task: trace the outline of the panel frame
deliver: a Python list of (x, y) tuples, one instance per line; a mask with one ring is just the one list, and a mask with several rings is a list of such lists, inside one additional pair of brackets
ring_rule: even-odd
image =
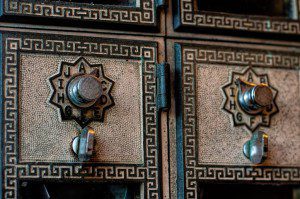
[(67, 22), (90, 22), (95, 24), (104, 24), (115, 29), (128, 29), (123, 25), (130, 26), (146, 26), (152, 28), (157, 28), (159, 23), (158, 8), (162, 2), (158, 0), (140, 0), (140, 6), (136, 7), (120, 5), (121, 6), (113, 5), (93, 4), (68, 2), (54, 1), (40, 2), (32, 0), (1, 0), (0, 5), (0, 16), (4, 17), (8, 20), (12, 17), (14, 20), (19, 19), (14, 17), (33, 17), (33, 20), (38, 20), (38, 18), (58, 20), (64, 20)]
[[(171, 0), (173, 4), (173, 23), (175, 31), (183, 32), (187, 32), (196, 33), (204, 29), (211, 29), (227, 31), (229, 30), (233, 31), (237, 31), (259, 33), (272, 33), (288, 35), (300, 35), (300, 21), (275, 17), (263, 16), (249, 16), (237, 14), (223, 13), (196, 10), (195, 5), (195, 0)], [(300, 1), (297, 0), (297, 10), (298, 16), (300, 11), (299, 7), (300, 5)]]
[[(268, 66), (266, 68), (284, 68), (288, 69), (299, 70), (300, 58), (300, 50), (295, 48), (278, 47), (257, 45), (245, 44), (239, 44), (216, 42), (198, 41), (168, 40), (168, 48), (172, 53), (175, 60), (168, 60), (174, 64), (174, 89), (175, 105), (171, 110), (176, 117), (170, 119), (170, 134), (175, 133), (170, 138), (170, 143), (172, 151), (170, 158), (171, 167), (175, 167), (170, 173), (171, 185), (171, 189), (178, 185), (173, 198), (197, 198), (200, 183), (244, 183), (267, 184), (277, 185), (282, 184), (300, 184), (300, 166), (270, 166), (264, 165), (260, 166), (234, 165), (203, 165), (198, 163), (198, 154), (197, 150), (198, 146), (197, 136), (196, 89), (195, 68), (198, 63), (207, 64), (229, 64), (242, 66), (246, 68), (250, 65), (254, 67)], [(273, 56), (268, 56), (269, 52)]]
[[(134, 182), (143, 183), (144, 187), (144, 198), (160, 198), (161, 192), (161, 179), (160, 152), (159, 133), (156, 103), (156, 81), (155, 74), (158, 52), (158, 47), (157, 43), (153, 41), (127, 40), (121, 40), (103, 37), (99, 38), (83, 36), (21, 33), (11, 32), (2, 32), (1, 38), (3, 66), (1, 76), (1, 87), (2, 91), (1, 96), (3, 112), (1, 116), (2, 154), (2, 160), (1, 165), (2, 169), (2, 198), (18, 198), (18, 191), (20, 180), (78, 181), (82, 182), (86, 181), (91, 182)], [(40, 162), (20, 163), (18, 153), (19, 107), (19, 102), (18, 93), (19, 88), (18, 77), (18, 68), (21, 53), (28, 53), (59, 54), (63, 55), (94, 56), (130, 60), (142, 60), (143, 78), (143, 129), (144, 163), (136, 165), (128, 164), (114, 164), (86, 162), (87, 163), (64, 163)]]

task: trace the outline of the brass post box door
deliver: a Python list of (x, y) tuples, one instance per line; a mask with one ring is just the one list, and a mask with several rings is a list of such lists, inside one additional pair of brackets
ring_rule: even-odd
[(258, 199), (297, 199), (300, 194), (300, 46), (299, 38), (300, 30), (300, 0), (0, 0), (0, 71), (0, 199), (82, 199), (109, 199), (114, 198), (131, 199), (152, 198), (175, 199), (253, 198)]
[(169, 59), (175, 74), (173, 78), (175, 89), (174, 93), (175, 103), (171, 114), (177, 115), (170, 121), (171, 128), (170, 137), (170, 147), (172, 151), (170, 158), (171, 180), (177, 188), (173, 190), (177, 198), (200, 198), (200, 186), (204, 186), (209, 183), (264, 184), (274, 185), (285, 184), (298, 184), (300, 180), (300, 131), (299, 64), (300, 52), (298, 48), (274, 47), (259, 45), (225, 43), (219, 42), (168, 40), (168, 49), (172, 54)]
[(134, 30), (139, 27), (146, 27), (155, 31), (159, 26), (160, 21), (159, 18), (160, 12), (159, 7), (165, 3), (161, 0), (108, 0), (101, 1), (83, 0), (71, 0), (49, 1), (14, 0), (1, 0), (1, 7), (0, 16), (7, 21), (15, 22), (19, 21), (27, 23), (40, 24), (63, 25), (65, 26), (86, 27), (111, 29), (126, 30)]
[(2, 32), (1, 36), (2, 44), (1, 98), (2, 102), (1, 114), (2, 178), (2, 198), (18, 198), (20, 194), (19, 190), (23, 181), (34, 182), (68, 182), (72, 183), (87, 182), (125, 184), (134, 183), (140, 187), (140, 193), (137, 198), (161, 198), (160, 162), (158, 117), (157, 113), (160, 108), (157, 96), (157, 64), (163, 53), (158, 54), (159, 46), (163, 45), (159, 39), (140, 40), (140, 38), (117, 39), (107, 36), (87, 36), (43, 33), (37, 34), (18, 32)]
[(192, 33), (200, 33), (205, 31), (213, 34), (220, 33), (224, 35), (229, 34), (227, 33), (238, 35), (250, 33), (255, 36), (259, 33), (269, 34), (294, 35), (299, 35), (300, 31), (299, 14), (299, 0), (291, 0), (285, 1), (279, 0), (271, 1), (267, 0), (259, 1), (251, 0), (253, 1), (244, 0), (240, 1), (230, 0), (225, 1), (205, 0), (173, 0), (173, 17), (174, 29), (181, 32)]

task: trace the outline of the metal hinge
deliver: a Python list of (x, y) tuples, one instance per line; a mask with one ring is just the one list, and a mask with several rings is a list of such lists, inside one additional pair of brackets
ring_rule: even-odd
[(159, 111), (168, 111), (170, 106), (170, 67), (168, 63), (164, 62), (165, 63), (157, 64), (156, 70), (157, 94), (157, 107)]

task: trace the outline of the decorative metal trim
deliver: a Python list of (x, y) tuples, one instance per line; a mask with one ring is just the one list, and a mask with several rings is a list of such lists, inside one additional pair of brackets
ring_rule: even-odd
[[(258, 74), (252, 69), (254, 68), (250, 67), (245, 70), (245, 71), (241, 73), (235, 72), (233, 71), (231, 75), (230, 80), (227, 84), (222, 87), (222, 90), (225, 97), (222, 107), (223, 110), (230, 114), (232, 121), (234, 126), (245, 126), (249, 131), (253, 132), (261, 126), (270, 127), (272, 116), (279, 112), (279, 110), (276, 101), (278, 90), (271, 86), (269, 82), (268, 81), (268, 75), (264, 74)], [(248, 115), (243, 115), (243, 112), (238, 110), (235, 111), (228, 108), (227, 104), (231, 99), (229, 98), (235, 98), (230, 96), (230, 94), (228, 94), (226, 90), (230, 87), (234, 85), (235, 87), (234, 77), (237, 76), (242, 76), (248, 73), (248, 72), (253, 74), (256, 77), (264, 78), (266, 80), (269, 87), (273, 91), (274, 95), (274, 99), (273, 106), (269, 112), (265, 115), (266, 119), (266, 123), (260, 122), (259, 122), (251, 127), (248, 122), (244, 121), (241, 122), (237, 120), (235, 114), (238, 113), (242, 115), (244, 117)], [(261, 117), (263, 116), (257, 115), (253, 116), (254, 117)], [(238, 103), (236, 103), (237, 108), (238, 107)]]
[(140, 7), (117, 6), (113, 6), (97, 4), (78, 3), (54, 1), (47, 1), (41, 2), (29, 0), (2, 0), (3, 8), (3, 15), (14, 15), (23, 16), (42, 17), (62, 19), (66, 19), (87, 21), (117, 23), (122, 23), (126, 24), (139, 25), (156, 26), (157, 24), (156, 0), (140, 0)]
[(217, 46), (199, 45), (176, 44), (176, 67), (179, 72), (178, 76), (182, 78), (177, 89), (182, 91), (179, 97), (178, 101), (180, 109), (180, 115), (177, 120), (177, 143), (182, 143), (182, 146), (177, 146), (178, 160), (182, 159), (182, 162), (178, 162), (178, 167), (183, 174), (181, 183), (183, 183), (184, 198), (197, 198), (197, 187), (199, 181), (229, 181), (246, 182), (281, 183), (300, 183), (300, 167), (282, 167), (260, 166), (253, 167), (251, 166), (215, 165), (200, 165), (198, 159), (198, 144), (196, 106), (197, 106), (196, 81), (195, 69), (197, 64), (216, 64), (231, 65), (260, 67), (265, 66), (272, 68), (292, 68), (298, 70), (300, 54), (297, 54), (266, 50), (256, 50), (252, 49), (223, 47)]
[[(2, 118), (3, 128), (1, 131), (3, 134), (2, 144), (3, 148), (3, 181), (2, 198), (18, 198), (18, 180), (23, 179), (50, 179), (109, 181), (135, 181), (144, 182), (145, 198), (160, 198), (160, 172), (158, 146), (158, 137), (156, 115), (156, 92), (155, 69), (157, 44), (153, 42), (149, 42), (94, 38), (86, 37), (45, 35), (33, 34), (18, 34), (2, 33), (3, 49), (2, 53), (4, 63), (2, 77), (4, 90), (2, 100), (3, 120)], [(143, 96), (144, 150), (144, 164), (140, 165), (131, 165), (121, 164), (111, 165), (88, 162), (83, 164), (81, 163), (48, 163), (42, 162), (20, 163), (18, 154), (19, 146), (18, 134), (19, 129), (18, 124), (19, 117), (18, 106), (19, 108), (18, 95), (19, 86), (18, 79), (18, 67), (20, 63), (20, 53), (36, 53), (87, 56), (96, 56), (100, 57), (137, 60), (142, 60), (143, 68)]]
[[(103, 122), (105, 113), (108, 109), (115, 105), (114, 100), (111, 94), (111, 91), (115, 82), (107, 77), (105, 76), (103, 66), (102, 64), (91, 64), (83, 57), (81, 57), (72, 63), (66, 62), (61, 62), (59, 68), (59, 72), (49, 78), (50, 83), (52, 88), (51, 96), (48, 103), (50, 103), (59, 110), (61, 120), (74, 120), (83, 128), (91, 122), (94, 121)], [(55, 81), (60, 78), (64, 81), (68, 81), (73, 76), (65, 77), (63, 70), (67, 67), (73, 68), (79, 63), (84, 63), (85, 68), (93, 69), (98, 68), (100, 73), (101, 81), (104, 81), (106, 90), (104, 91), (102, 95), (105, 96), (105, 102), (97, 106), (93, 106), (87, 109), (93, 112), (97, 112), (96, 117), (95, 115), (89, 118), (85, 116), (87, 115), (87, 111), (80, 110), (70, 102), (67, 96), (66, 89), (65, 87), (55, 86)], [(64, 93), (64, 101), (57, 101), (56, 98), (58, 95), (58, 93)], [(80, 112), (80, 116), (76, 116), (72, 113), (74, 109), (79, 112)], [(65, 106), (69, 108), (68, 112), (64, 107)]]
[(177, 5), (175, 19), (175, 28), (185, 27), (186, 28), (217, 28), (221, 29), (246, 31), (257, 32), (275, 33), (292, 34), (296, 35), (300, 34), (300, 22), (296, 20), (286, 19), (280, 19), (271, 17), (255, 16), (250, 16), (234, 14), (220, 13), (205, 11), (195, 11), (194, 0), (176, 0)]

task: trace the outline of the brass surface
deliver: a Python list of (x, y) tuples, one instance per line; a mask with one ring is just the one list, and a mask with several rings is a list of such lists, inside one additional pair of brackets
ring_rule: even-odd
[[(78, 135), (78, 126), (75, 121), (70, 121), (62, 122), (56, 108), (48, 103), (48, 99), (50, 94), (50, 87), (48, 79), (51, 75), (55, 74), (61, 61), (72, 62), (78, 58), (74, 56), (44, 55), (29, 54), (22, 54), (20, 68), (20, 116), (20, 131), (19, 135), (20, 143), (20, 162), (34, 161), (49, 162), (76, 162), (77, 160), (71, 149), (71, 143), (74, 137)], [(94, 57), (87, 57), (87, 60), (94, 64), (102, 63), (105, 69), (106, 74), (116, 82), (111, 94), (115, 97), (116, 106), (108, 111), (103, 123), (93, 122), (91, 124), (95, 131), (95, 137), (96, 143), (94, 149), (95, 152), (90, 161), (96, 162), (136, 164), (141, 164), (143, 160), (141, 106), (141, 78), (140, 63), (136, 61), (102, 59)], [(122, 86), (127, 84), (127, 87)]]
[[(241, 67), (210, 65), (202, 65), (198, 64), (196, 68), (197, 82), (197, 103), (195, 106), (197, 107), (198, 151), (199, 164), (230, 165), (251, 165), (252, 163), (243, 155), (242, 148), (243, 144), (251, 137), (251, 132), (249, 132), (243, 127), (233, 127), (232, 121), (226, 112), (222, 110), (221, 106), (224, 99), (220, 89), (227, 81), (232, 71), (241, 72), (246, 68)], [(300, 148), (300, 133), (299, 116), (300, 112), (299, 83), (299, 71), (295, 70), (275, 69), (260, 69), (256, 68), (257, 72), (268, 74), (269, 80), (274, 87), (278, 89), (279, 93), (277, 99), (277, 104), (280, 111), (272, 119), (270, 128), (265, 128), (265, 132), (269, 135), (269, 157), (264, 163), (264, 165), (283, 166), (299, 166), (300, 162), (300, 158), (299, 154)]]

